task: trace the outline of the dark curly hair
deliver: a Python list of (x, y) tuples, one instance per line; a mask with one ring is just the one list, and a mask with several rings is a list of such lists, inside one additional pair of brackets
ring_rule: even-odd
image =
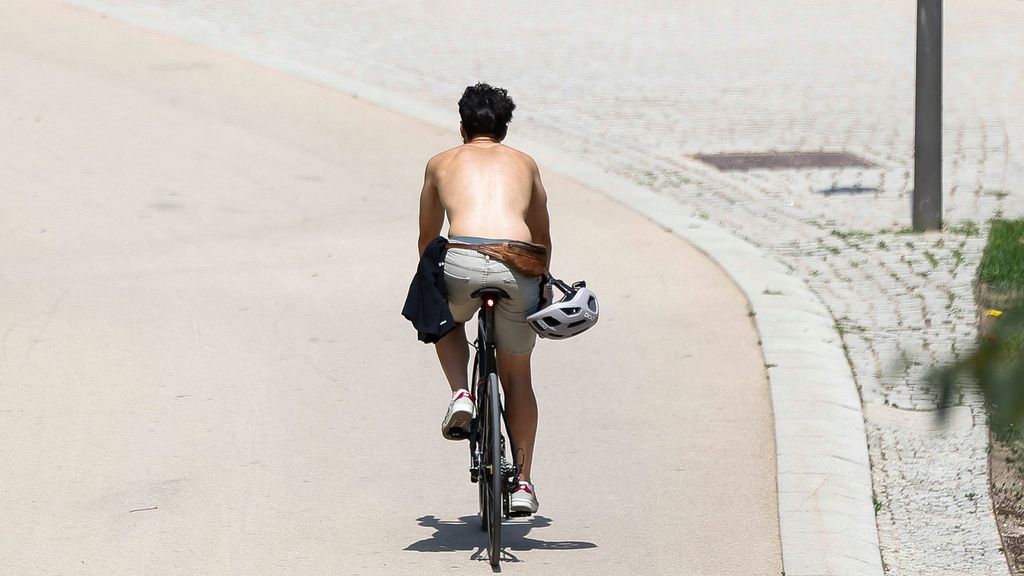
[(462, 123), (467, 135), (470, 139), (478, 135), (492, 135), (499, 139), (504, 138), (507, 132), (507, 126), (511, 118), (516, 105), (504, 89), (491, 86), (485, 83), (479, 83), (466, 88), (458, 104)]

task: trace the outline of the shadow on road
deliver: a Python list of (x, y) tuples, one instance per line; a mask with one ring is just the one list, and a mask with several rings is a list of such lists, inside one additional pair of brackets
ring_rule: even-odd
[[(416, 519), (420, 526), (436, 530), (430, 537), (413, 543), (406, 547), (406, 551), (431, 552), (470, 551), (473, 559), (486, 558), (486, 533), (481, 528), (479, 518), (475, 515), (461, 517), (457, 520), (442, 520), (432, 515), (428, 515)], [(502, 523), (503, 561), (518, 561), (507, 551), (544, 550), (573, 550), (595, 548), (596, 544), (583, 541), (546, 541), (528, 537), (532, 530), (552, 525), (551, 519), (543, 516), (534, 516), (525, 521), (514, 521)]]

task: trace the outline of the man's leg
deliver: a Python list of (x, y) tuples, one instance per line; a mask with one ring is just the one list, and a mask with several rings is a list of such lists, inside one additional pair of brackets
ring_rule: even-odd
[(460, 389), (468, 389), (468, 369), (469, 353), (464, 324), (460, 323), (434, 345), (442, 368), (453, 392)]
[(466, 438), (475, 412), (473, 401), (468, 389), (468, 343), (466, 342), (464, 325), (460, 323), (434, 346), (452, 391), (452, 397), (441, 425), (442, 436), (449, 440), (461, 440)]
[[(520, 479), (531, 482), (531, 471), (538, 417), (537, 403), (532, 386), (531, 367), (531, 353), (519, 355), (506, 353), (499, 350), (497, 355), (499, 374), (505, 396), (506, 410), (511, 428), (510, 432), (515, 442), (517, 449), (522, 450), (523, 461)], [(518, 455), (512, 455), (515, 460)]]

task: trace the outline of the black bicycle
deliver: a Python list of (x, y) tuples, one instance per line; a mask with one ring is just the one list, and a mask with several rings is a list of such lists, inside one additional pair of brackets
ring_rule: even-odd
[[(514, 517), (529, 516), (530, 512), (515, 512), (510, 510), (510, 496), (518, 484), (521, 465), (506, 457), (506, 438), (502, 431), (503, 422), (506, 431), (510, 430), (501, 400), (493, 332), (495, 311), (498, 301), (510, 296), (499, 288), (483, 288), (471, 294), (482, 301), (478, 315), (478, 332), (474, 346), (476, 350), (471, 383), (476, 404), (477, 415), (469, 428), (470, 469), (471, 481), (479, 485), (479, 511), (482, 529), (488, 532), (488, 552), (490, 564), (495, 567), (500, 564), (502, 520)], [(518, 454), (510, 433), (508, 437), (509, 454)]]

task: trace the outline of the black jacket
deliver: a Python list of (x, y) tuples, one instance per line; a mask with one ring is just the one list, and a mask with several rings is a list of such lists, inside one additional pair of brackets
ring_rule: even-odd
[(444, 263), (446, 248), (448, 242), (446, 238), (439, 236), (429, 243), (420, 259), (417, 271), (410, 285), (406, 301), (401, 314), (411, 322), (418, 332), (418, 339), (425, 343), (435, 343), (456, 326), (448, 304), (444, 273)]

